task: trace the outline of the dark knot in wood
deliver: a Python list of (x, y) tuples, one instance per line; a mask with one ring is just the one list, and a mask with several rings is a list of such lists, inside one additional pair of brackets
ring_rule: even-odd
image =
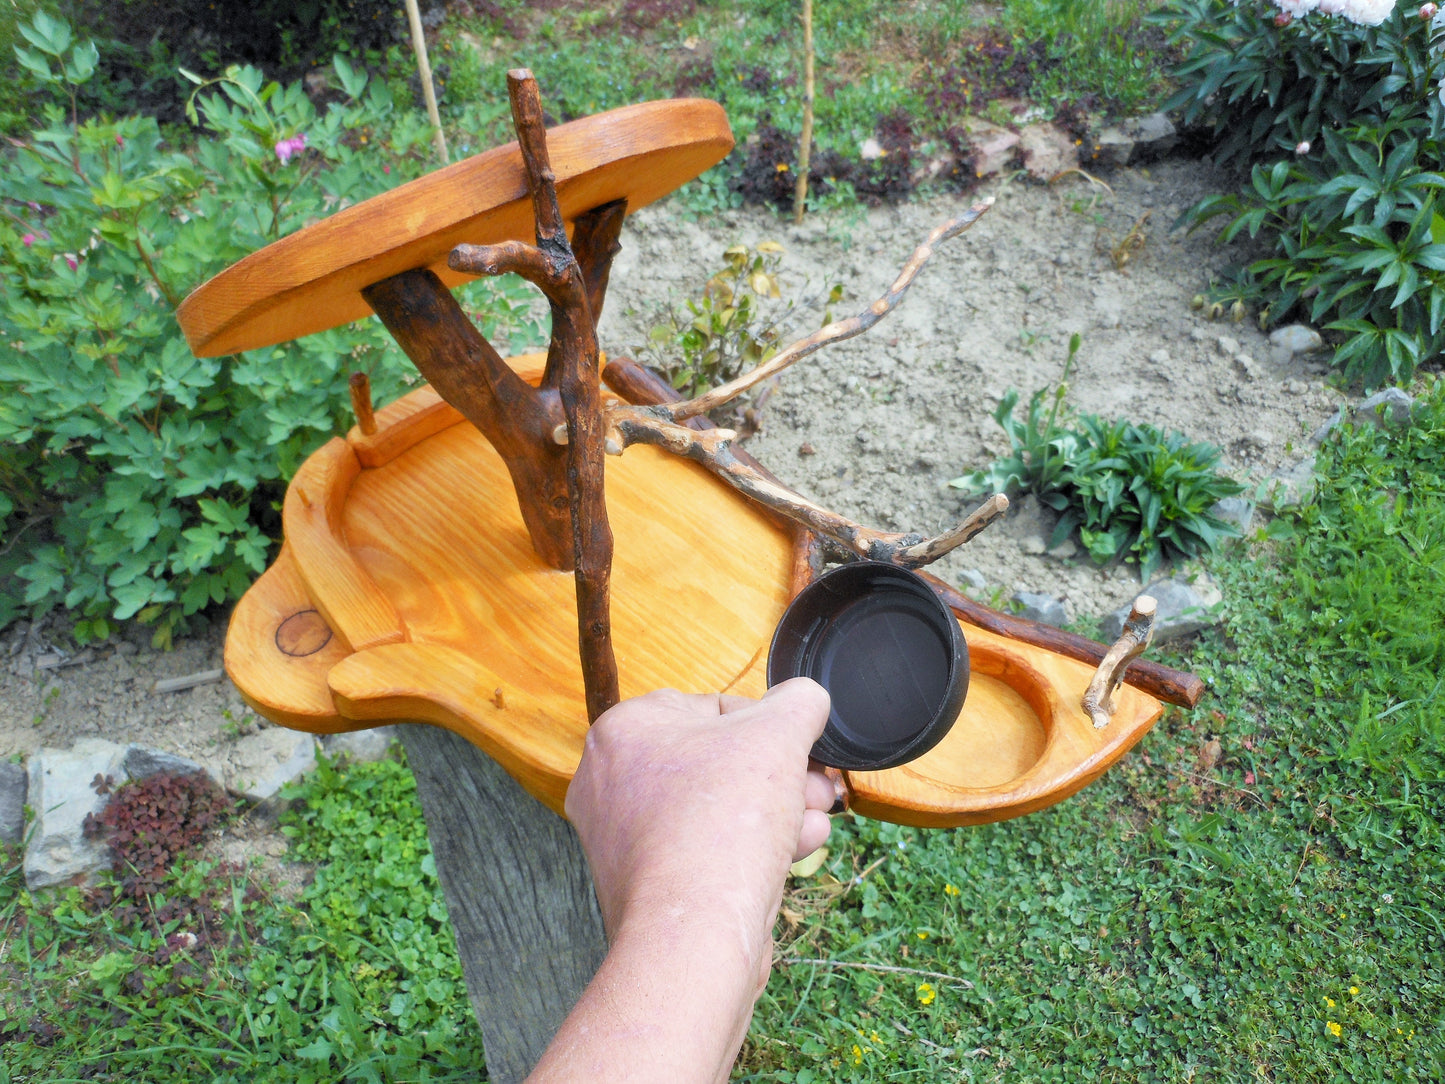
[(304, 657), (315, 654), (329, 643), (334, 634), (322, 616), (316, 609), (307, 609), (290, 615), (277, 628), (274, 639), (278, 650), (290, 657)]

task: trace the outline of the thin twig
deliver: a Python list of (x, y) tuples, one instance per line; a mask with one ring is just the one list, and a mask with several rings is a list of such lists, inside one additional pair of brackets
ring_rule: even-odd
[(853, 317), (832, 323), (795, 342), (748, 372), (697, 397), (666, 408), (672, 421), (681, 421), (708, 413), (742, 394), (757, 384), (827, 345), (854, 337), (868, 330), (896, 307), (937, 245), (966, 230), (992, 206), (994, 201), (991, 197), (975, 205), (958, 217), (936, 228), (914, 252), (888, 291), (867, 309)]

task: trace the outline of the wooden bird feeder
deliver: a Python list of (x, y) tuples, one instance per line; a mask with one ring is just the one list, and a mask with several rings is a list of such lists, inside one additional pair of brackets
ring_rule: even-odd
[[(811, 503), (781, 484), (700, 418), (754, 384), (829, 343), (866, 331), (897, 304), (937, 244), (964, 230), (988, 209), (980, 203), (937, 230), (910, 257), (890, 291), (854, 318), (827, 325), (733, 382), (684, 403), (646, 370), (621, 359), (604, 366), (595, 333), (624, 216), (700, 174), (727, 154), (733, 139), (721, 107), (699, 99), (644, 103), (544, 130), (536, 82), (524, 71), (508, 74), (517, 142), (455, 164), (314, 224), (250, 256), (195, 290), (178, 310), (193, 351), (202, 356), (259, 348), (376, 313), (430, 384), (373, 413), (363, 378), (353, 385), (359, 425), (311, 455), (290, 484), (283, 510), (285, 542), (279, 558), (237, 605), (226, 644), (225, 665), (243, 696), (262, 715), (287, 726), (324, 734), (407, 721), (442, 725), (486, 752), (530, 793), (559, 813), (590, 721), (620, 699), (660, 687), (761, 696), (768, 646), (785, 605), (834, 556), (920, 567), (976, 534), (1007, 507), (995, 497), (953, 530), (934, 539), (869, 530)], [(868, 815), (919, 826), (954, 826), (1017, 816), (1057, 802), (1097, 777), (1149, 729), (1166, 701), (1192, 705), (1202, 687), (1194, 677), (1132, 660), (1147, 640), (1150, 605), (1143, 602), (1115, 649), (984, 608), (930, 579), (963, 624), (973, 678), (961, 715), (944, 741), (920, 759), (888, 771), (845, 774), (851, 807)], [(504, 360), (466, 318), (448, 288), (470, 276), (512, 272), (534, 283), (550, 301), (553, 334), (546, 354)]]

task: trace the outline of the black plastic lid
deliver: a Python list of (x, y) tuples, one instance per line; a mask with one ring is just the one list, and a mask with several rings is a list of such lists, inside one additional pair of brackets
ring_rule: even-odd
[(879, 562), (856, 562), (837, 567), (818, 578), (795, 598), (781, 618), (770, 648), (767, 679), (770, 686), (800, 675), (812, 678), (828, 690), (833, 704), (826, 728), (811, 753), (822, 764), (849, 770), (881, 770), (913, 760), (939, 743), (957, 719), (967, 691), (969, 672), (967, 649), (957, 619), (921, 577), (905, 569)]

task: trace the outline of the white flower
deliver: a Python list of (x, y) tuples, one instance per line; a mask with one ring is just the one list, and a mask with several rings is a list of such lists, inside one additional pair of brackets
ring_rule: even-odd
[(1308, 154), (1311, 148), (1309, 141), (1300, 141), (1295, 148), (1295, 154), (1300, 155)]
[(1348, 0), (1320, 0), (1318, 8), (1321, 14), (1330, 15), (1335, 15), (1342, 14), (1347, 4)]
[(1396, 0), (1342, 0), (1341, 13), (1345, 18), (1359, 25), (1372, 26), (1378, 25), (1384, 21), (1394, 9)]
[(1275, 6), (1284, 13), (1295, 18), (1300, 18), (1314, 10), (1320, 5), (1320, 0), (1274, 0)]

